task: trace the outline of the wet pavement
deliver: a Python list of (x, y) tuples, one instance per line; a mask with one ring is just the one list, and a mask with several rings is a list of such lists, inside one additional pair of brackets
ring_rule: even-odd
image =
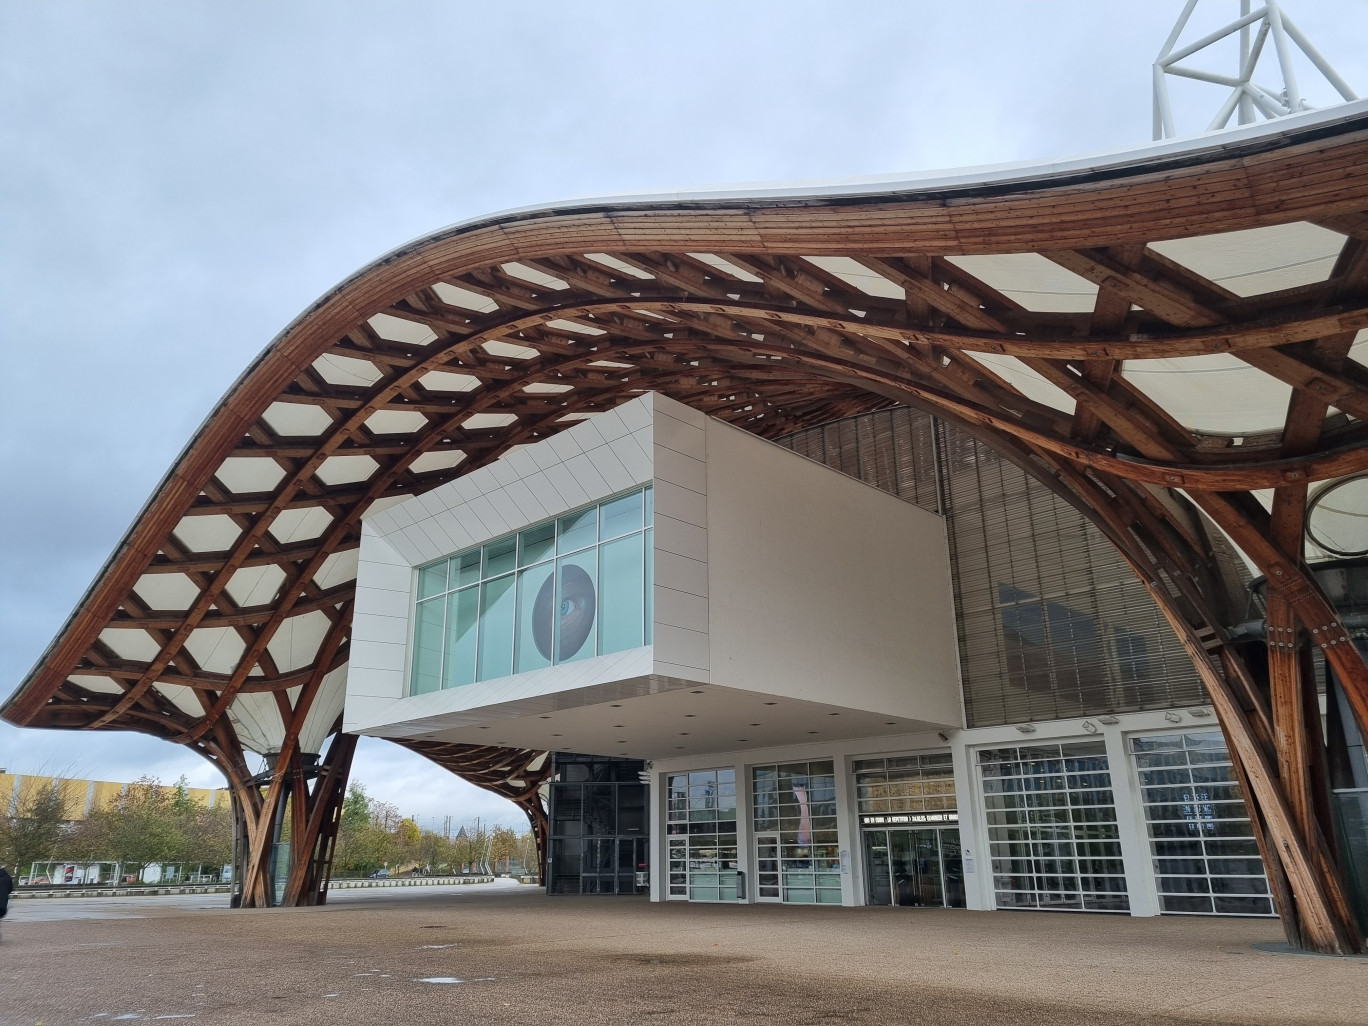
[(1277, 953), (1280, 927), (1271, 921), (1166, 917), (1149, 919), (1080, 914), (664, 904), (628, 898), (547, 898), (538, 888), (501, 881), (492, 885), (335, 892), (327, 906), (309, 909), (229, 910), (212, 895), (18, 902), (0, 940), (0, 1026), (178, 1020), (208, 1024), (539, 1023), (799, 1024), (854, 1023), (1014, 1024), (1253, 1023), (1363, 1023), (1368, 1005), (1368, 960), (1315, 958)]

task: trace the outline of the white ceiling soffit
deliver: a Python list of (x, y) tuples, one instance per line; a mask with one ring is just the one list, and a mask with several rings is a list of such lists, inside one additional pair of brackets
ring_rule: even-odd
[(1091, 313), (1095, 306), (1098, 286), (1037, 253), (948, 256), (946, 260), (1008, 297), (1028, 311), (1044, 313)]
[(166, 573), (164, 574), (144, 574), (133, 587), (136, 593), (152, 610), (187, 610), (199, 596), (201, 589), (184, 573)]
[(965, 352), (964, 355), (982, 364), (1017, 389), (1028, 398), (1066, 413), (1074, 414), (1076, 402), (1071, 396), (1014, 357), (1005, 355)]
[(1282, 430), (1292, 387), (1252, 367), (1229, 354), (1209, 354), (1200, 356), (1126, 361), (1122, 366), (1123, 376), (1161, 406), (1186, 428), (1197, 432), (1236, 436)]
[(432, 286), (433, 291), (444, 304), (480, 313), (492, 313), (499, 309), (495, 301), (487, 297), (458, 286), (451, 285), (445, 282), (438, 282)]
[(299, 403), (278, 401), (272, 403), (264, 413), (263, 418), (276, 435), (284, 437), (315, 437), (321, 434), (331, 426), (333, 421), (327, 412), (320, 407), (309, 403)]
[(1307, 222), (1285, 224), (1212, 235), (1150, 243), (1150, 248), (1241, 297), (1253, 296), (1320, 282), (1327, 279), (1347, 236)]
[(850, 257), (804, 256), (804, 260), (839, 278), (867, 295), (900, 300), (905, 299), (905, 289)]
[(273, 693), (238, 693), (229, 708), (228, 715), (243, 745), (249, 750), (262, 755), (280, 750), (284, 735), (284, 725)]
[[(1313, 497), (1308, 526), (1308, 558), (1341, 558), (1346, 554), (1368, 552), (1368, 476), (1359, 476), (1320, 490)], [(1325, 549), (1318, 542), (1330, 547)]]
[(332, 727), (336, 723), (345, 703), (348, 666), (344, 664), (325, 675), (300, 731), (299, 740), (302, 751), (310, 753), (319, 753)]
[(426, 345), (438, 337), (428, 325), (414, 321), (384, 313), (378, 313), (369, 318), (367, 322), (380, 338), (398, 343), (414, 345)]

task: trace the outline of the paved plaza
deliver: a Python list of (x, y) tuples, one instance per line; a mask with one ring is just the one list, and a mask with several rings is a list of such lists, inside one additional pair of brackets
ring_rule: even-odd
[(1362, 1023), (1368, 1006), (1368, 960), (1279, 954), (1253, 946), (1281, 940), (1276, 922), (1232, 919), (1135, 919), (1095, 915), (860, 908), (654, 904), (630, 898), (547, 898), (538, 888), (502, 882), (480, 887), (338, 892), (325, 908), (229, 911), (215, 895), (15, 902), (0, 943), (0, 1024), (8, 1026), (193, 1019), (206, 1024), (543, 1023), (926, 1023), (931, 1024)]

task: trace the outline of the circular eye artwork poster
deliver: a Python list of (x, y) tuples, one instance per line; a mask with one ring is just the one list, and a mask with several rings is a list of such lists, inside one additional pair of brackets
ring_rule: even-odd
[[(573, 658), (585, 644), (589, 637), (595, 620), (596, 598), (593, 580), (583, 568), (571, 564), (561, 566), (559, 573), (548, 577), (539, 590), (534, 603), (532, 620), (533, 640), (542, 656), (555, 662)], [(555, 611), (559, 640), (554, 660), (552, 656), (553, 638), (553, 606), (555, 602), (555, 583), (558, 577), (560, 582), (560, 601)]]

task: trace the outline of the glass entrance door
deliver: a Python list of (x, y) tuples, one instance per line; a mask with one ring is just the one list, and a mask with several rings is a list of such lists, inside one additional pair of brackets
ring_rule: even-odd
[(864, 841), (868, 904), (914, 907), (964, 907), (963, 871), (958, 828), (926, 828), (917, 829), (865, 830)]
[(780, 877), (780, 859), (779, 836), (775, 834), (756, 835), (756, 900), (763, 902), (772, 901), (777, 902), (782, 900)]

